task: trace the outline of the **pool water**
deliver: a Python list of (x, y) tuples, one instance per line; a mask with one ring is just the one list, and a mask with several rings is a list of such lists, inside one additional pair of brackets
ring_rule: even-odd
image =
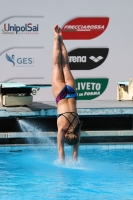
[(118, 200), (116, 199), (128, 200), (133, 199), (133, 145), (124, 146), (120, 145), (117, 149), (116, 146), (98, 145), (81, 145), (79, 149), (79, 158), (77, 162), (73, 162), (71, 159), (71, 152), (72, 150), (70, 146), (65, 146), (66, 156), (66, 164), (59, 163), (56, 146), (44, 146), (6, 147), (4, 148), (0, 147), (0, 199), (3, 200), (46, 200), (50, 200), (55, 199), (60, 200), (105, 200)]

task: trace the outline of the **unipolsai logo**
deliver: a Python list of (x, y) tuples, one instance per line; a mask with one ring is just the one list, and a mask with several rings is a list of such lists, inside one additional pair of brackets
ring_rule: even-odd
[(79, 78), (75, 80), (76, 84), (77, 98), (77, 100), (90, 100), (94, 99), (98, 97), (106, 90), (108, 83), (109, 79), (107, 78)]
[(68, 53), (69, 59), (69, 65), (71, 70), (90, 70), (100, 66), (106, 59), (108, 55), (109, 49), (110, 48), (78, 48), (73, 50)]
[(107, 17), (79, 17), (81, 18), (76, 18), (71, 20), (64, 25), (62, 29), (62, 35), (64, 40), (82, 40), (91, 39), (95, 38), (99, 36), (105, 31), (107, 27), (109, 22), (109, 18)]
[(39, 29), (39, 25), (38, 24), (34, 25), (31, 23), (25, 23), (25, 24), (21, 26), (16, 24), (4, 23), (3, 26), (2, 30), (2, 34), (38, 34)]
[(6, 60), (12, 64), (12, 66), (21, 67), (34, 67), (34, 58), (28, 57), (16, 57), (14, 54), (10, 55), (9, 56), (6, 52), (5, 58), (6, 56)]

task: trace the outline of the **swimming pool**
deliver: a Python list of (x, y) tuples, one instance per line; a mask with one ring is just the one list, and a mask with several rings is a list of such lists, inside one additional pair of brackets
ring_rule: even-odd
[(111, 200), (122, 199), (128, 200), (133, 199), (133, 144), (126, 145), (122, 144), (118, 145), (81, 145), (79, 149), (79, 158), (77, 162), (72, 162), (71, 157), (71, 146), (65, 146), (66, 156), (66, 164), (59, 163), (56, 145), (50, 146), (20, 146), (0, 147), (0, 199), (3, 200), (16, 200), (14, 199), (23, 200), (36, 200), (34, 199), (43, 200), (50, 200), (54, 199), (61, 200), (99, 200), (107, 199)]

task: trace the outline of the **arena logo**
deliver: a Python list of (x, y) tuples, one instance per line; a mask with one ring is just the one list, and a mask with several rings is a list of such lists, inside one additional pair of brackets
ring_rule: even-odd
[(33, 67), (34, 67), (33, 63), (34, 65), (34, 59), (33, 58), (19, 57), (15, 59), (15, 55), (14, 54), (10, 56), (6, 53), (6, 57), (7, 61), (11, 62), (12, 64), (12, 66), (21, 67), (30, 67), (28, 66)]
[(84, 18), (85, 17), (81, 18), (76, 18), (68, 22), (63, 26), (62, 31), (62, 35), (64, 40), (81, 40), (92, 39), (97, 37), (103, 33), (106, 29), (108, 25), (109, 21), (109, 18), (107, 17), (98, 17), (100, 18), (94, 17), (95, 18), (88, 17)]
[(77, 98), (77, 100), (90, 100), (94, 99), (98, 97), (106, 90), (108, 83), (109, 79), (107, 78), (80, 78), (75, 80), (76, 84)]
[(73, 50), (68, 53), (69, 59), (69, 63), (71, 71), (72, 70), (91, 70), (97, 67), (98, 67), (104, 62), (108, 55), (109, 49), (110, 48), (80, 48)]
[(38, 24), (34, 26), (33, 27), (32, 23), (28, 23), (23, 26), (19, 26), (15, 24), (14, 25), (10, 25), (10, 23), (6, 24), (5, 22), (4, 25), (4, 26), (2, 30), (2, 34), (38, 34), (39, 29), (39, 25)]

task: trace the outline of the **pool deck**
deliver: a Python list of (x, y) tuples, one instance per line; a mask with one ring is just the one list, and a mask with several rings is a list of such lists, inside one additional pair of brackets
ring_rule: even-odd
[[(77, 107), (79, 116), (89, 117), (94, 116), (128, 116), (133, 117), (133, 101), (120, 101), (114, 100), (108, 101), (110, 100), (104, 101), (101, 100), (97, 101), (77, 101)], [(33, 118), (31, 117), (36, 118), (43, 117), (41, 118), (50, 117), (56, 117), (57, 111), (55, 102), (45, 101), (47, 102), (35, 102), (30, 106), (7, 107), (0, 105), (0, 118)], [(82, 138), (93, 137), (122, 137), (131, 137), (133, 141), (133, 130), (120, 130), (112, 131), (106, 130), (108, 131), (83, 131), (81, 135)], [(37, 137), (37, 133), (25, 132), (12, 132), (4, 133), (0, 132), (0, 139), (21, 138), (28, 138)], [(38, 133), (38, 137), (44, 136), (44, 135), (49, 137), (50, 138), (54, 138), (57, 136), (57, 132), (45, 132), (41, 133)]]

